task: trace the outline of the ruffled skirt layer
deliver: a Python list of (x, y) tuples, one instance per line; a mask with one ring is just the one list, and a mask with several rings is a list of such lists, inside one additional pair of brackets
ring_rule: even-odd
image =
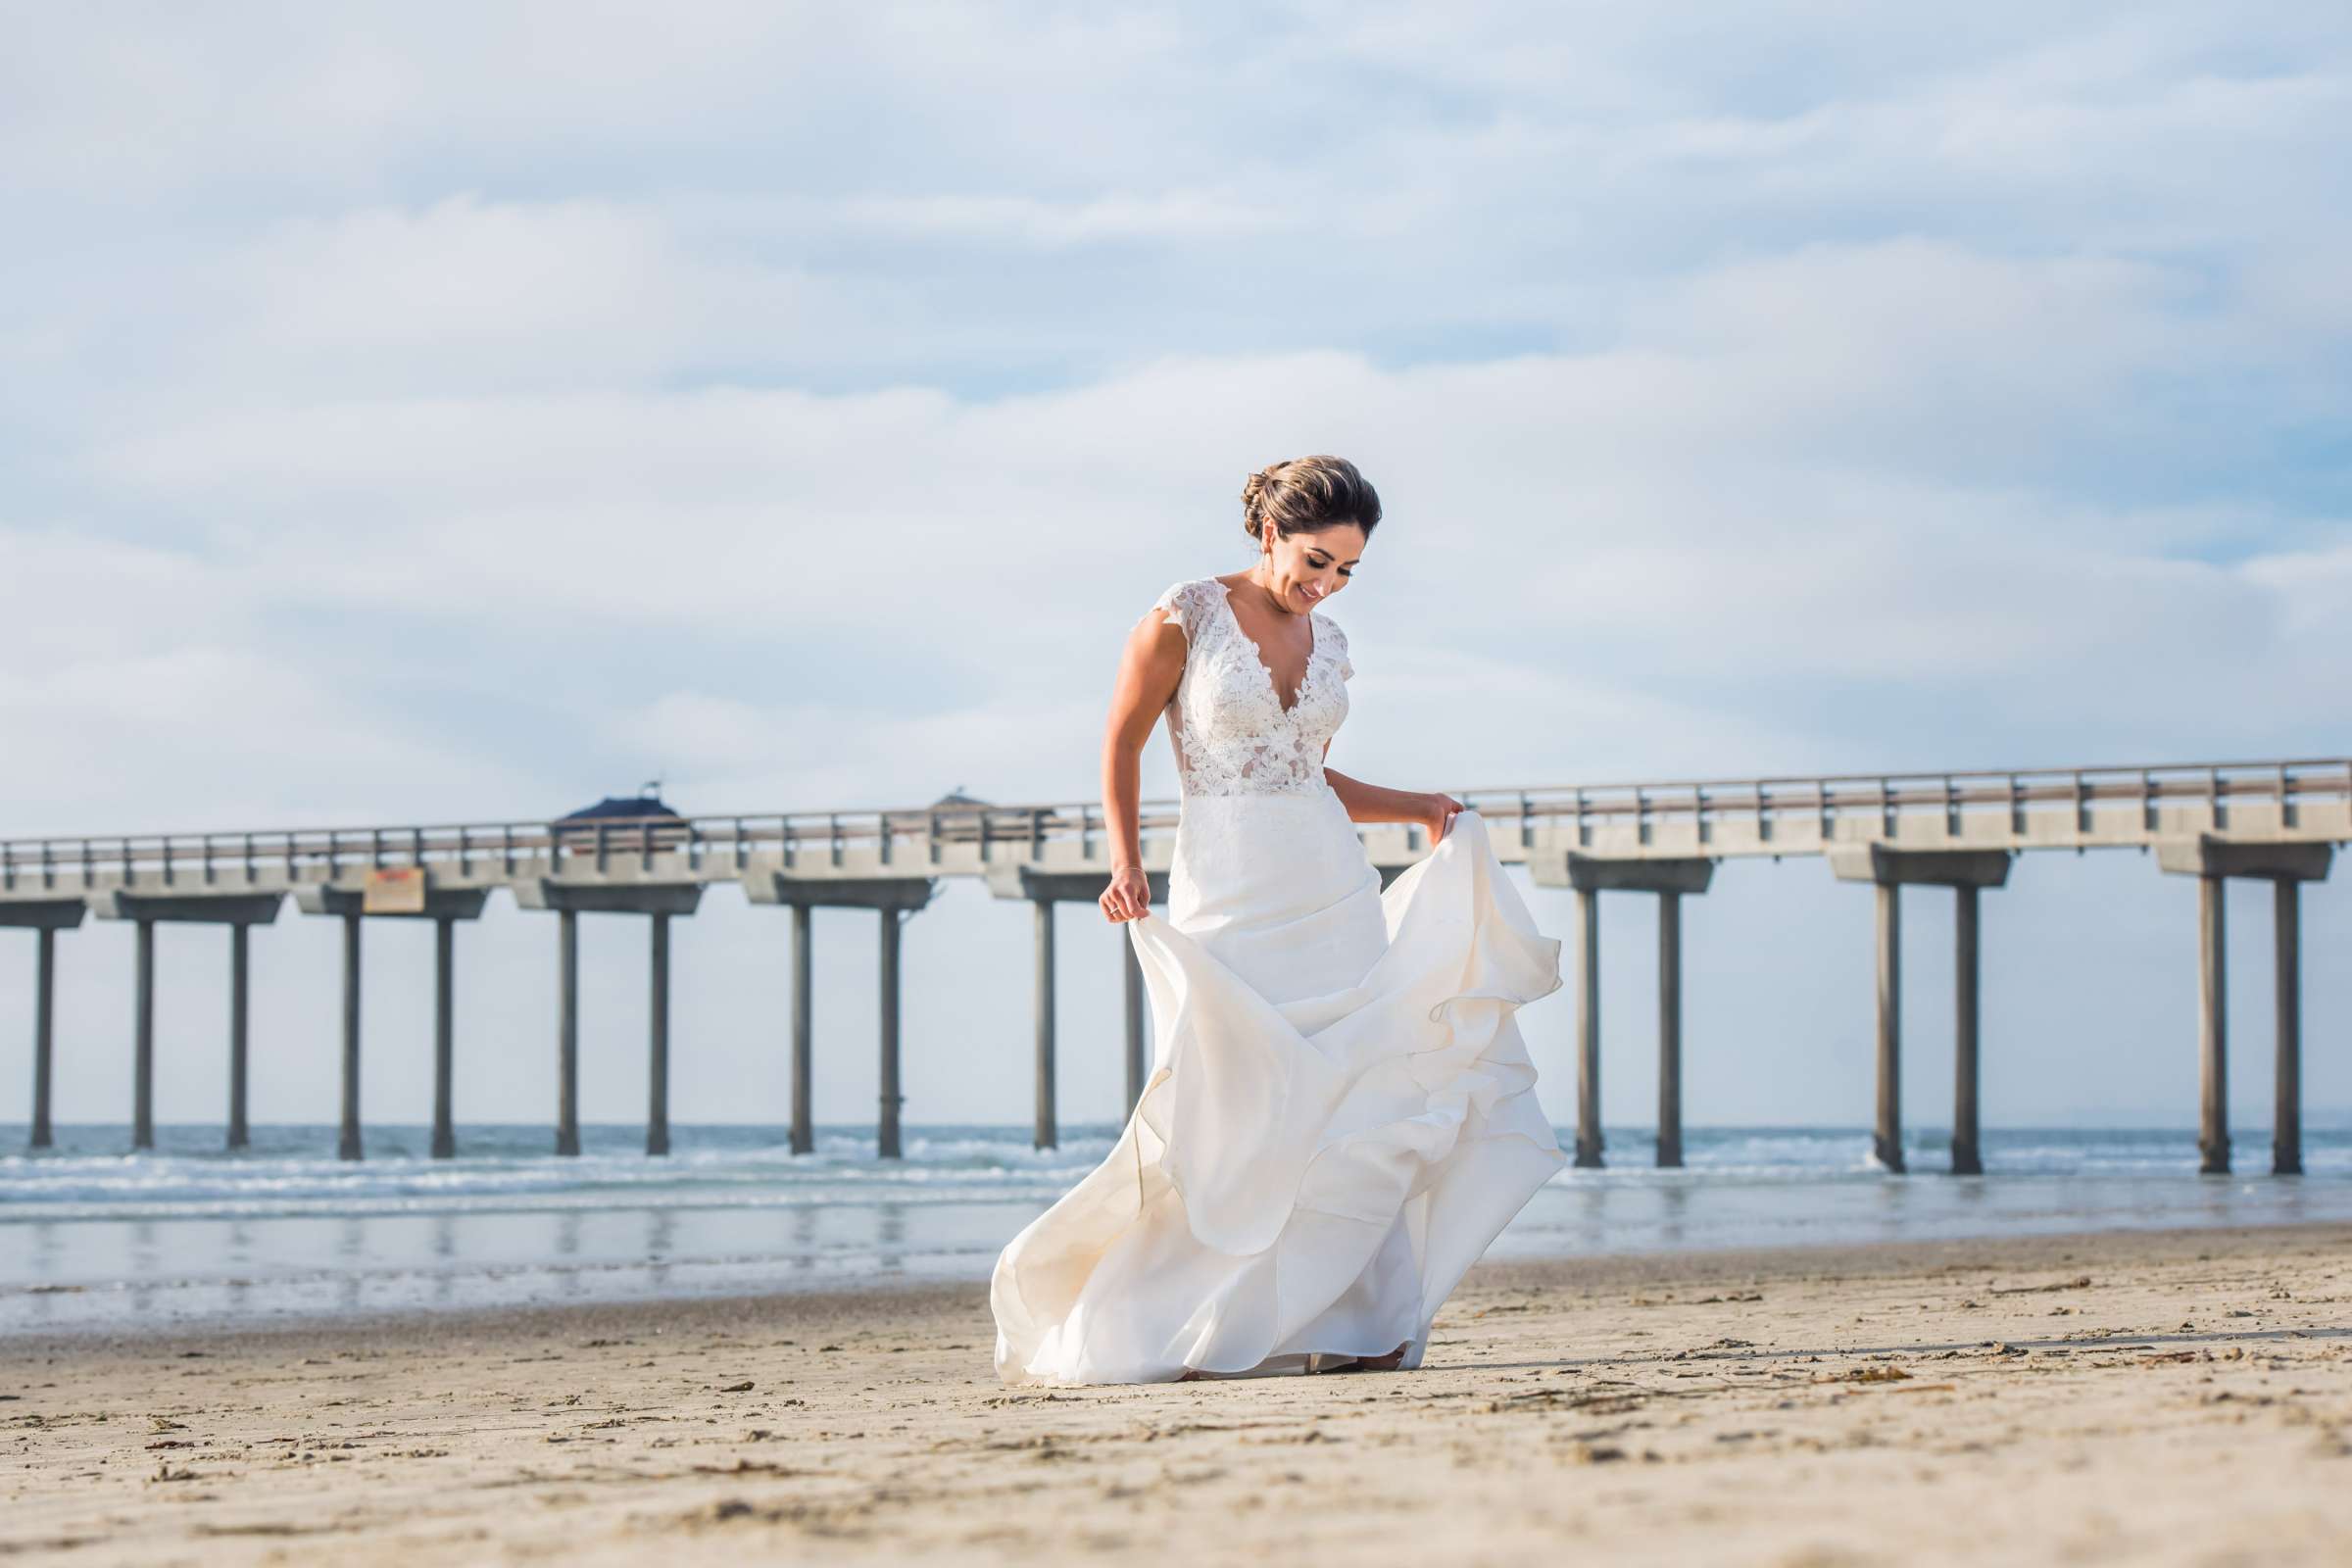
[(1118, 1383), (1299, 1371), (1408, 1347), (1404, 1365), (1418, 1365), (1436, 1311), (1497, 1233), (1563, 1162), (1513, 1013), (1560, 986), (1559, 941), (1541, 934), (1494, 856), (1483, 818), (1465, 810), (1434, 851), (1384, 890), (1336, 796), (1321, 794), (1189, 798), (1183, 806), (1170, 878), (1169, 913), (1127, 923), (1144, 974), (1154, 1030), (1154, 1071), (1110, 1155), (1006, 1246), (991, 1280), (999, 1375), (1008, 1383)]

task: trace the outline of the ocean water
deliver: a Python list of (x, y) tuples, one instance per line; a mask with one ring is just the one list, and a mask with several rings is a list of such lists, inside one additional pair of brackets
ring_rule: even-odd
[[(127, 1126), (60, 1126), (55, 1150), (30, 1155), (24, 1124), (1, 1124), (0, 1335), (314, 1317), (341, 1312), (782, 1291), (898, 1278), (984, 1279), (1002, 1245), (1109, 1152), (1116, 1127), (1072, 1125), (1058, 1150), (1032, 1151), (1025, 1127), (910, 1126), (903, 1161), (877, 1160), (870, 1129), (821, 1128), (813, 1154), (790, 1155), (781, 1127), (675, 1126), (671, 1156), (646, 1157), (638, 1126), (586, 1126), (581, 1156), (556, 1158), (546, 1126), (462, 1126), (459, 1159), (431, 1161), (425, 1127), (368, 1126), (364, 1162), (339, 1161), (331, 1126), (257, 1126), (250, 1150), (226, 1153), (218, 1126), (159, 1126), (154, 1152), (130, 1154)], [(2191, 1130), (1988, 1130), (1981, 1179), (1944, 1174), (1949, 1135), (1928, 1127), (1907, 1135), (1908, 1175), (1878, 1168), (1865, 1128), (1688, 1129), (1685, 1170), (1656, 1171), (1647, 1128), (1607, 1129), (1607, 1169), (1559, 1172), (1494, 1245), (1490, 1256), (1552, 1257), (1781, 1245), (2352, 1219), (2352, 1127), (2307, 1129), (2304, 1177), (2273, 1178), (2267, 1129), (2234, 1135), (2237, 1175), (2200, 1177)]]

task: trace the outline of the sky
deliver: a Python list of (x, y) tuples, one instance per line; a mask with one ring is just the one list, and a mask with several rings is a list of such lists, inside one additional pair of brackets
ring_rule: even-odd
[[(2343, 755), (2352, 704), (2352, 18), (2338, 5), (1311, 5), (1138, 9), (1051, 5), (39, 5), (7, 0), (0, 71), (0, 836), (540, 818), (652, 779), (691, 813), (1090, 798), (1121, 641), (1167, 583), (1247, 566), (1238, 492), (1250, 469), (1310, 451), (1353, 457), (1388, 509), (1356, 578), (1333, 605), (1359, 672), (1331, 765), (1377, 783), (1423, 790), (1851, 770), (1981, 769)], [(2195, 1118), (2195, 888), (2128, 854), (2026, 858), (1984, 908), (1986, 1124)], [(1727, 867), (1685, 914), (1687, 1109), (1693, 1123), (1866, 1123), (1872, 1103), (1871, 899), (1796, 860)], [(956, 882), (906, 928), (907, 1118), (1025, 1121), (1031, 1029), (1027, 913)], [(673, 1115), (680, 1121), (783, 1119), (789, 921), (721, 888), (676, 935)], [(460, 942), (459, 1117), (529, 1122), (554, 1107), (554, 925), (502, 899)], [(289, 907), (255, 943), (254, 1117), (328, 1121), (335, 1110), (337, 931)], [(94, 921), (61, 942), (57, 1116), (120, 1122), (129, 1102), (130, 932)], [(225, 1107), (225, 935), (191, 926), (162, 936), (158, 1116), (215, 1120)], [(430, 927), (368, 928), (365, 1101), (371, 1121), (429, 1113)], [(585, 920), (582, 1114), (599, 1122), (644, 1112), (645, 925)], [(875, 1090), (874, 915), (817, 916), (817, 1117), (870, 1120)], [(1120, 1114), (1118, 931), (1080, 906), (1060, 912), (1063, 1114)], [(1650, 1119), (1654, 912), (1628, 895), (1604, 912), (1604, 1108), (1613, 1123)], [(2306, 1100), (2352, 1108), (2352, 897), (2331, 882), (2305, 894)], [(1949, 898), (1906, 895), (1906, 1118), (1949, 1116)], [(2231, 890), (2235, 1119), (2261, 1123), (2269, 1099), (2269, 890)], [(32, 940), (0, 932), (0, 1119), (28, 1107)], [(1573, 1116), (1573, 1016), (1566, 990), (1521, 1013), (1555, 1121)], [(1173, 795), (1165, 738), (1153, 735), (1145, 794)], [(1565, 895), (1529, 891), (1540, 923), (1569, 934)]]

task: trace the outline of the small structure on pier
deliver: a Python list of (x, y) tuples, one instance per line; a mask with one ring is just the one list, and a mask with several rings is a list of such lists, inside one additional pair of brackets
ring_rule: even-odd
[(660, 822), (683, 823), (688, 819), (659, 799), (660, 780), (647, 781), (636, 796), (604, 798), (592, 805), (572, 811), (555, 819), (553, 826), (560, 832), (574, 824)]

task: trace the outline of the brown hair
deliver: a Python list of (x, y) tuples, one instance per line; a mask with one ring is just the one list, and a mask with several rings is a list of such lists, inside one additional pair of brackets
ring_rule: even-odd
[(1377, 493), (1352, 463), (1333, 455), (1315, 455), (1272, 464), (1249, 476), (1242, 491), (1246, 531), (1253, 538), (1264, 538), (1263, 530), (1271, 525), (1276, 538), (1353, 522), (1369, 537), (1383, 513)]

